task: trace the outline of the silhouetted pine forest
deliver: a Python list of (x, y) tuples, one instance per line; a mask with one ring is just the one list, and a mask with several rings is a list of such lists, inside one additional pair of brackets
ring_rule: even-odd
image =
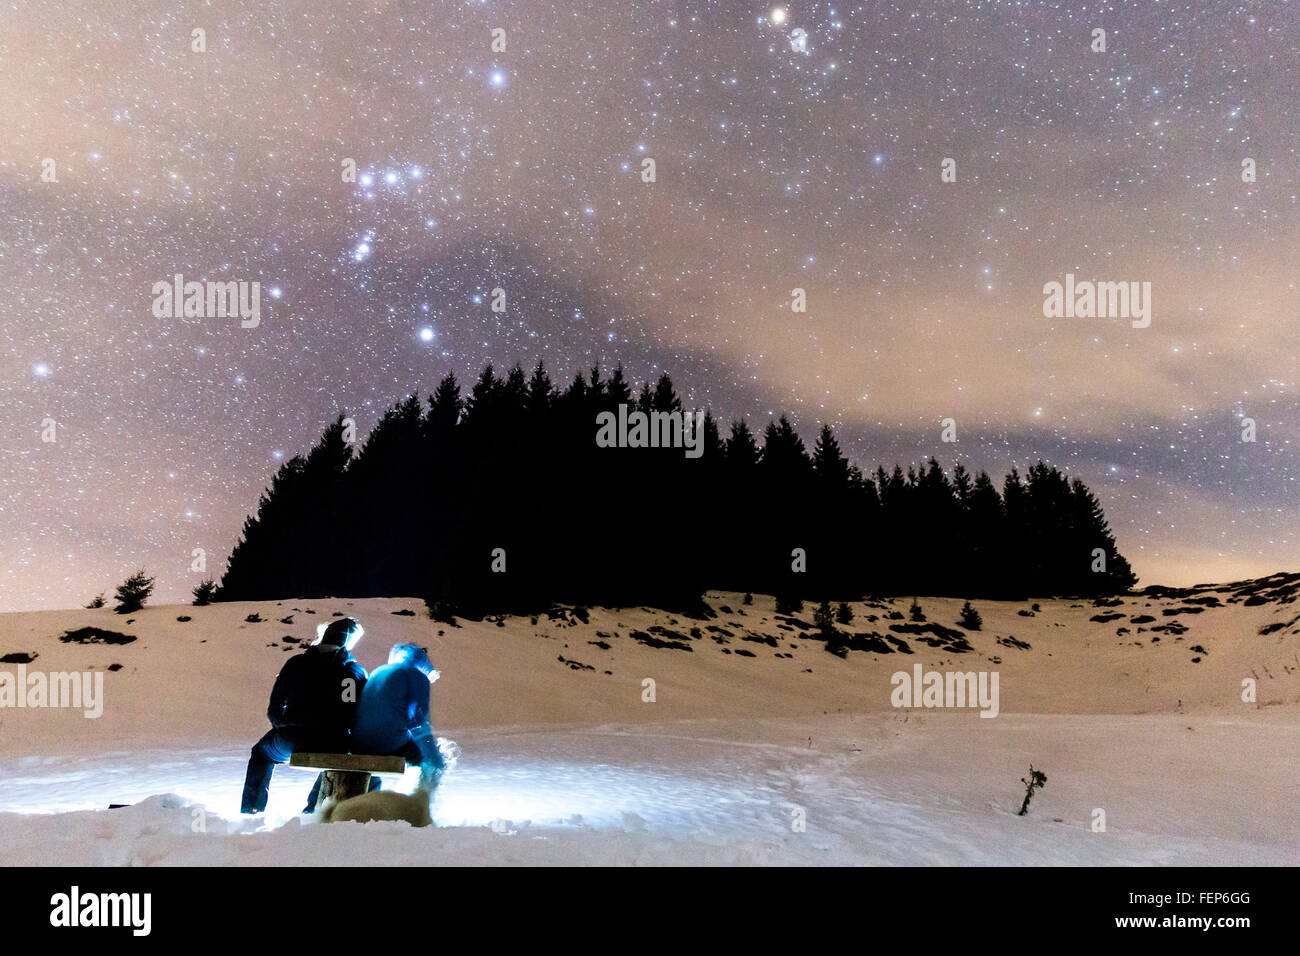
[[(972, 476), (960, 463), (948, 475), (933, 458), (924, 467), (865, 474), (843, 456), (832, 430), (823, 425), (811, 452), (785, 417), (767, 425), (761, 443), (743, 420), (733, 423), (725, 440), (710, 414), (704, 419), (704, 454), (692, 460), (679, 448), (598, 448), (596, 415), (627, 403), (642, 411), (677, 412), (683, 407), (668, 375), (634, 393), (620, 366), (606, 379), (598, 368), (557, 390), (540, 364), (529, 379), (517, 364), (502, 380), (487, 366), (466, 397), (452, 374), (423, 403), (415, 393), (386, 412), (357, 453), (344, 440), (344, 417), (327, 428), (314, 449), (283, 464), (246, 523), (218, 588), (218, 601), (334, 596), (422, 596), (437, 612), (468, 615), (544, 608), (555, 602), (688, 609), (709, 588), (770, 593), (813, 600), (912, 594), (999, 597), (1107, 594), (1127, 590), (1136, 582), (1090, 489), (1040, 461), (1023, 477), (1013, 469), (999, 488), (984, 471)], [(505, 549), (505, 573), (491, 570), (496, 548)], [(796, 547), (806, 553), (806, 572), (792, 571)], [(1094, 548), (1105, 551), (1105, 572), (1094, 571)]]

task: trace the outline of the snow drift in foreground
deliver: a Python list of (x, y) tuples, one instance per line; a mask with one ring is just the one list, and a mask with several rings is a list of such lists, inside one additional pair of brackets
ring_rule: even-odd
[[(104, 715), (92, 720), (66, 710), (0, 710), (0, 853), (5, 863), (47, 865), (622, 864), (1293, 864), (1300, 860), (1300, 825), (1291, 803), (1300, 781), (1300, 663), (1290, 602), (1204, 607), (1203, 612), (1163, 615), (1187, 599), (1137, 596), (1114, 608), (1046, 601), (1030, 617), (1027, 603), (977, 602), (985, 628), (966, 635), (970, 650), (902, 633), (910, 652), (829, 654), (802, 616), (777, 617), (764, 597), (743, 608), (738, 594), (712, 594), (718, 618), (700, 622), (646, 609), (592, 610), (588, 623), (570, 614), (445, 625), (426, 619), (415, 601), (330, 600), (147, 609), (127, 622), (105, 610), (0, 615), (0, 653), (32, 656), (28, 669), (106, 671)], [(359, 656), (372, 669), (398, 639), (428, 643), (444, 677), (432, 690), (435, 728), (459, 743), (463, 757), (437, 793), (434, 829), (387, 823), (321, 825), (300, 815), (312, 774), (277, 768), (265, 817), (236, 813), (248, 748), (264, 729), (265, 696), (285, 655), (335, 611), (357, 615), (368, 629)], [(1002, 714), (892, 708), (890, 674), (919, 663), (927, 669), (999, 670)], [(88, 625), (137, 636), (121, 646), (58, 641), (58, 636)], [(886, 631), (893, 604), (855, 604), (852, 631)], [(1025, 817), (1016, 816), (1029, 763), (1049, 775)], [(930, 620), (952, 626), (961, 601), (922, 600)], [(1259, 702), (1241, 702), (1242, 679), (1254, 675)], [(643, 700), (643, 679), (655, 680), (655, 702)], [(384, 785), (410, 791), (414, 775)]]

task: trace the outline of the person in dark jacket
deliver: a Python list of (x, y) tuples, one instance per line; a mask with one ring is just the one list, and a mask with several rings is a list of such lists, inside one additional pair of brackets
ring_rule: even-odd
[[(343, 753), (349, 750), (349, 736), (367, 677), (366, 672), (350, 653), (365, 632), (356, 620), (345, 616), (318, 628), (318, 642), (287, 661), (274, 683), (267, 714), (273, 728), (252, 747), (242, 797), (241, 813), (259, 813), (265, 811), (274, 765), (286, 762), (295, 751)], [(316, 788), (304, 813), (314, 811)]]
[(421, 767), (421, 786), (430, 793), (436, 788), (445, 766), (430, 725), (430, 685), (441, 676), (433, 666), (425, 649), (416, 644), (396, 644), (390, 652), (388, 664), (376, 669), (369, 678), (360, 699), (352, 740), (354, 752), (399, 756), (404, 756), (409, 764)]

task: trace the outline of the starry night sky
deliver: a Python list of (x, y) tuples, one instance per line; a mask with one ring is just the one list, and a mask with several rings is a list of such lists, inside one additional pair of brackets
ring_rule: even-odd
[[(0, 455), (0, 610), (79, 606), (142, 565), (159, 579), (154, 602), (182, 601), (203, 576), (219, 577), (242, 522), (276, 468), (346, 410), (365, 433), (388, 404), (453, 372), (468, 386), (486, 362), (531, 368), (541, 357), (559, 385), (585, 367), (623, 362), (634, 381), (669, 371), (689, 404), (763, 428), (771, 414), (789, 413), (810, 446), (819, 421), (832, 421), (848, 454), (866, 468), (936, 458), (1001, 475), (1043, 457), (1093, 486), (1142, 584), (1220, 580), (1298, 567), (1297, 257), (1300, 180), (1300, 3), (855, 2), (703, 3), (602, 0), (448, 2), (19, 0), (0, 6)], [(1154, 315), (1146, 330), (1119, 318), (1044, 319), (1042, 286), (1070, 272), (1082, 279), (1152, 282)], [(262, 325), (245, 330), (236, 318), (155, 319), (152, 283), (185, 279), (261, 281)], [(207, 550), (208, 575), (189, 571), (194, 547)], [(957, 161), (957, 183), (940, 183), (943, 158)], [(1257, 421), (1257, 443), (1241, 442), (1242, 417)], [(945, 417), (956, 419), (958, 443), (939, 441)], [(1093, 27), (1107, 29), (1107, 53), (1091, 51)], [(807, 313), (791, 310), (792, 288), (807, 289)], [(206, 30), (207, 53), (190, 52), (193, 28)], [(504, 315), (488, 308), (496, 286), (508, 292)], [(1257, 183), (1240, 181), (1245, 157), (1257, 161)], [(55, 159), (58, 182), (41, 182), (43, 159)], [(657, 182), (641, 182), (643, 158), (655, 159)], [(342, 159), (356, 160), (358, 182), (342, 181)], [(57, 421), (57, 442), (40, 441), (45, 418)], [(495, 27), (506, 29), (506, 51), (491, 51)], [(807, 31), (807, 52), (792, 49), (794, 29)]]

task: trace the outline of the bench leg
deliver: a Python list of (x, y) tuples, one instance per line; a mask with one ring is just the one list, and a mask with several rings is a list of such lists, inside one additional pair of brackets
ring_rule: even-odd
[(317, 804), (318, 809), (328, 800), (339, 801), (366, 793), (369, 789), (371, 774), (367, 772), (355, 771), (326, 770), (323, 774), (323, 780)]

